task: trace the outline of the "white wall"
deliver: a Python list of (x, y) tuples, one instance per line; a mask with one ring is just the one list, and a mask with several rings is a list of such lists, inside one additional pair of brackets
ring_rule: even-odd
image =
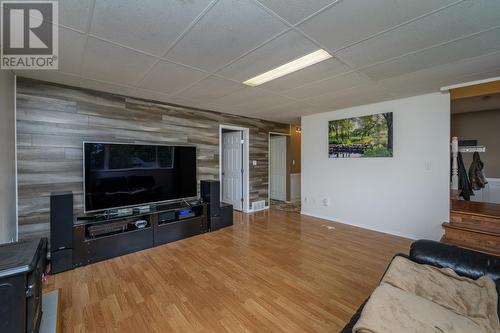
[(17, 236), (17, 219), (16, 166), (15, 159), (16, 155), (15, 132), (15, 77), (10, 71), (0, 70), (0, 244), (16, 240)]
[[(442, 234), (441, 224), (449, 219), (449, 183), (450, 161), (449, 143), (450, 133), (450, 110), (449, 95), (436, 93), (345, 109), (302, 117), (302, 213), (344, 223), (411, 238), (425, 238), (438, 240)], [(394, 111), (394, 158), (328, 158), (328, 121), (332, 120), (378, 113)], [(329, 201), (329, 205), (323, 204), (325, 198)]]

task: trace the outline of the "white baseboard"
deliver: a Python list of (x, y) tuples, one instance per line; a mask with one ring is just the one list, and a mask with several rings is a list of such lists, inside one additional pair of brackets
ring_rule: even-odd
[(259, 212), (267, 210), (269, 210), (269, 206), (265, 206), (263, 209), (254, 211), (255, 210), (249, 209), (243, 212), (248, 213), (252, 213)]
[(384, 228), (380, 228), (362, 224), (353, 223), (345, 221), (332, 217), (327, 216), (323, 216), (318, 214), (302, 211), (301, 210), (301, 214), (329, 221), (353, 226), (378, 232), (397, 236), (414, 240), (425, 238), (420, 236), (409, 233), (399, 232), (401, 231), (396, 231)]

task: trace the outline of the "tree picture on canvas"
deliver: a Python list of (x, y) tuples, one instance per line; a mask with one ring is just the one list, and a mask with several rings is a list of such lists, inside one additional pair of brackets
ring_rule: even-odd
[(328, 133), (329, 149), (328, 153), (330, 158), (346, 158), (369, 157), (393, 157), (393, 112), (383, 113), (351, 118), (329, 121), (329, 129)]

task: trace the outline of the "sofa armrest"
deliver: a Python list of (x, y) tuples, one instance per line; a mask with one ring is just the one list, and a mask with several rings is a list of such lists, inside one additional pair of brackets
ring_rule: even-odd
[(446, 244), (428, 240), (419, 240), (411, 244), (410, 251), (410, 259), (421, 264), (426, 264), (442, 268), (451, 268), (459, 275), (471, 278), (476, 279), (486, 274), (498, 282), (500, 278), (500, 258), (482, 253)]

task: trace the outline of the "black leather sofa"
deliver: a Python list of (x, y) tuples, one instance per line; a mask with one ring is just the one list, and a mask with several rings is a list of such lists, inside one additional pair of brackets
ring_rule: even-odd
[[(418, 240), (411, 245), (409, 256), (402, 254), (397, 254), (397, 256), (403, 256), (410, 259), (415, 262), (435, 266), (441, 268), (452, 268), (458, 275), (476, 279), (484, 275), (488, 275), (495, 280), (497, 292), (500, 294), (500, 258), (450, 245), (428, 240)], [(340, 333), (351, 333), (354, 326), (360, 316), (366, 301), (360, 307)], [(498, 309), (500, 317), (500, 297), (499, 299)]]

